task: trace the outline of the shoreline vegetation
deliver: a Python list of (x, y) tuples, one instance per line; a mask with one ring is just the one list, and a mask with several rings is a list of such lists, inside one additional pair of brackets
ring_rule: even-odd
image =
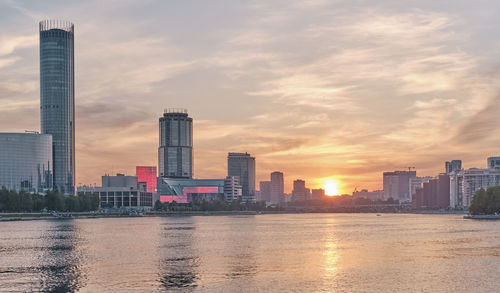
[(391, 199), (384, 201), (373, 201), (362, 199), (354, 199), (350, 196), (340, 196), (300, 202), (291, 202), (278, 206), (266, 206), (264, 202), (251, 203), (245, 204), (238, 201), (229, 202), (217, 201), (184, 204), (175, 202), (167, 203), (155, 202), (153, 210), (135, 209), (99, 209), (99, 198), (97, 194), (72, 196), (64, 195), (55, 191), (48, 191), (46, 195), (32, 194), (25, 192), (10, 191), (4, 188), (0, 189), (0, 221), (82, 218), (151, 217), (186, 216), (237, 215), (282, 214), (323, 213), (363, 213), (384, 214), (388, 213), (409, 214), (451, 214), (464, 215), (463, 219), (472, 219), (487, 220), (500, 219), (500, 186), (496, 186), (485, 189), (481, 189), (476, 192), (471, 204), (469, 211), (447, 209), (417, 210), (412, 209), (411, 204), (401, 204)]
[(463, 215), (467, 213), (463, 211), (447, 211), (424, 210), (420, 211), (400, 212), (342, 212), (307, 211), (309, 212), (291, 211), (179, 211), (157, 212), (153, 211), (142, 213), (118, 212), (109, 213), (97, 212), (88, 212), (52, 213), (46, 212), (42, 213), (38, 212), (32, 213), (0, 213), (0, 222), (15, 221), (48, 220), (90, 219), (107, 218), (122, 218), (145, 217), (168, 217), (191, 216), (223, 216), (246, 215), (280, 214), (361, 214), (359, 213), (372, 214), (378, 216), (382, 216), (385, 214), (416, 214), (439, 215)]

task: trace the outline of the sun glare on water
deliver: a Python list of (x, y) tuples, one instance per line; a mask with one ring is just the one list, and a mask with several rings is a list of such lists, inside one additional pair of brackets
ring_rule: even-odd
[(330, 196), (340, 195), (339, 189), (338, 182), (332, 179), (328, 179), (324, 184), (325, 195)]

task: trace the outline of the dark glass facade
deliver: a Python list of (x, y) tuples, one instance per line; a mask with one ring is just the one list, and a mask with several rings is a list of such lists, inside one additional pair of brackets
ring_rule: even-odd
[(193, 164), (193, 152), (192, 148), (193, 144), (193, 137), (192, 118), (188, 117), (187, 110), (183, 109), (167, 109), (159, 120), (159, 138), (158, 161), (158, 169), (160, 177), (171, 178), (192, 178), (193, 174), (192, 168)]
[(235, 176), (239, 177), (242, 188), (242, 202), (255, 202), (255, 158), (251, 156), (247, 153), (228, 153), (228, 176)]
[(75, 120), (74, 87), (74, 24), (65, 21), (45, 20), (39, 23), (40, 37), (40, 103), (41, 133), (46, 134), (51, 134), (53, 138), (54, 188), (64, 193), (73, 194), (75, 183)]
[(0, 187), (4, 186), (8, 189), (17, 191), (24, 190), (30, 192), (37, 192), (41, 193), (52, 188), (52, 137), (49, 135), (45, 135), (33, 133), (0, 133)]

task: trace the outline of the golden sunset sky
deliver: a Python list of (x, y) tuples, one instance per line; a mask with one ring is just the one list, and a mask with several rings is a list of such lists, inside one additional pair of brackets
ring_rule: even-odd
[(341, 192), (351, 193), (354, 188), (382, 189), (382, 171), (404, 170), (415, 165), (418, 175), (435, 175), (443, 171), (445, 160), (462, 159), (465, 167), (485, 167), (487, 156), (500, 155), (500, 98), (498, 94), (500, 71), (500, 1), (324, 1), (320, 0), (250, 1), (44, 1), (0, 1), (0, 132), (20, 132), (39, 129), (39, 76), (38, 21), (49, 18), (69, 20), (75, 24), (76, 126), (76, 175), (78, 184), (100, 184), (100, 175), (119, 172), (135, 174), (135, 165), (157, 165), (158, 121), (164, 108), (185, 107), (194, 121), (194, 173), (196, 178), (223, 178), (226, 174), (226, 157), (228, 152), (248, 152), (256, 157), (257, 181), (268, 180), (270, 172), (278, 170), (285, 173), (285, 191), (290, 192), (293, 179), (303, 178), (311, 188), (319, 188), (329, 177), (339, 181)]

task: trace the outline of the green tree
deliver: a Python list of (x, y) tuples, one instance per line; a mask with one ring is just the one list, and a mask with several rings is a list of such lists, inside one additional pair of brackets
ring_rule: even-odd
[(483, 214), (491, 214), (500, 213), (500, 186), (494, 186), (487, 189), (488, 190), (481, 189), (477, 190), (472, 200), (469, 208), (469, 212), (474, 215)]

